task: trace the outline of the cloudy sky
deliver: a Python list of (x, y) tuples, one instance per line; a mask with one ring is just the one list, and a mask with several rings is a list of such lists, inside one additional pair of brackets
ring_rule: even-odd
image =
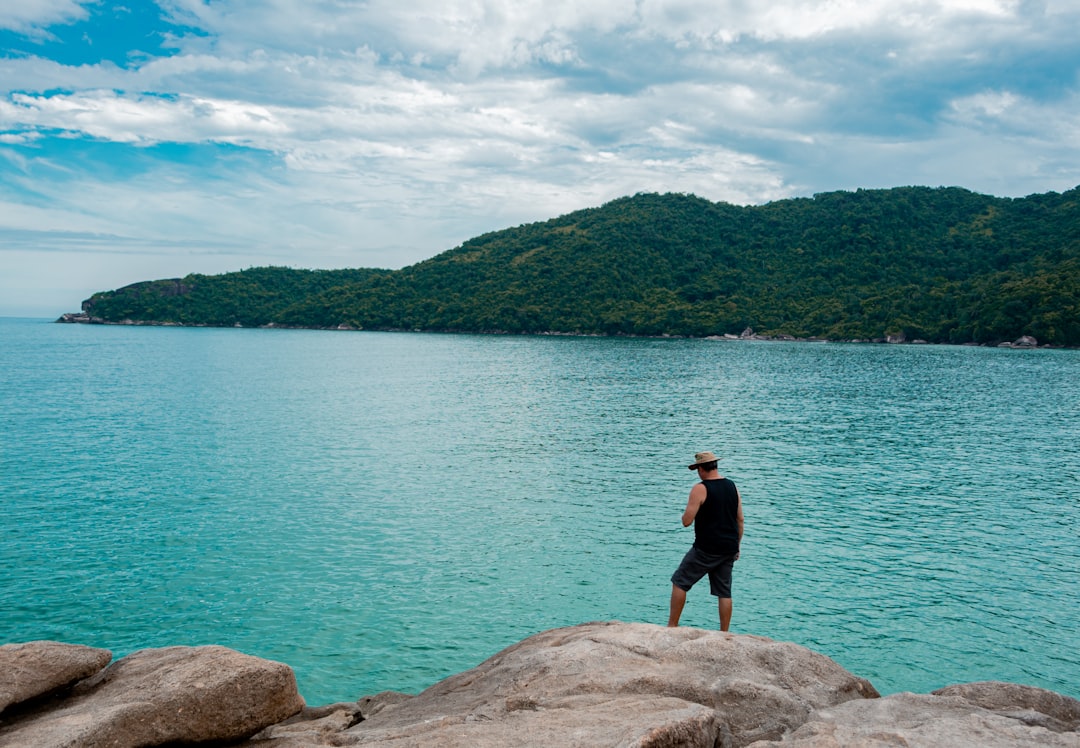
[(637, 192), (688, 192), (716, 201), (750, 204), (832, 190), (912, 185), (954, 185), (1004, 197), (1070, 189), (1080, 184), (1080, 3), (1076, 0), (167, 0), (2, 0), (0, 18), (0, 314), (51, 317), (76, 309), (89, 294), (140, 280), (277, 265), (305, 268), (401, 267), (438, 254), (478, 234), (562, 214)]

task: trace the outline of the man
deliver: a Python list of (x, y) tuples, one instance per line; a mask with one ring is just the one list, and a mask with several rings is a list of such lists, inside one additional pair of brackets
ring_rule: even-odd
[(672, 589), (668, 627), (677, 627), (685, 603), (687, 593), (695, 583), (708, 573), (710, 581), (711, 594), (717, 597), (721, 631), (728, 631), (732, 614), (731, 581), (733, 562), (738, 559), (744, 524), (741, 497), (734, 483), (719, 474), (717, 457), (711, 452), (698, 452), (688, 468), (697, 471), (700, 481), (691, 490), (686, 508), (682, 516), (682, 525), (686, 527), (693, 523), (695, 531), (695, 542), (672, 577)]

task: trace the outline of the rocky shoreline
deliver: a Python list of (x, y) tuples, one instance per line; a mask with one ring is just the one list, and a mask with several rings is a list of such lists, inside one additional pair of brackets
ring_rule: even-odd
[[(930, 345), (930, 341), (919, 339), (908, 340), (904, 334), (889, 335), (877, 338), (837, 339), (812, 337), (802, 338), (786, 334), (772, 335), (759, 334), (748, 328), (739, 335), (730, 334), (705, 336), (705, 340), (724, 341), (767, 341), (829, 343)], [(58, 323), (127, 326), (219, 328), (226, 326), (202, 324), (185, 325), (179, 322), (169, 322), (134, 320), (129, 319), (114, 321), (92, 316), (84, 312), (74, 313), (64, 313), (54, 321)], [(1035, 337), (1024, 335), (1012, 341), (1003, 341), (981, 346), (1018, 349), (1059, 348), (1048, 344), (1040, 344)], [(315, 327), (280, 325), (276, 323), (261, 324), (254, 329), (305, 329), (335, 331), (359, 331), (363, 329), (345, 324), (329, 327)], [(551, 336), (571, 336), (602, 337), (598, 335), (548, 331), (532, 334)], [(473, 332), (467, 334), (528, 334), (497, 331)], [(393, 329), (386, 332), (420, 332), (416, 330)], [(980, 346), (978, 343), (964, 343), (956, 345), (971, 346)], [(681, 336), (664, 335), (651, 337), (672, 338)], [(232, 328), (244, 328), (240, 323), (235, 323)], [(624, 337), (649, 337), (645, 336), (619, 336)]]
[(304, 705), (290, 667), (216, 646), (145, 649), (113, 662), (110, 651), (52, 641), (0, 645), (0, 748), (132, 748), (194, 744), (272, 748), (320, 748), (331, 746), (490, 748), (509, 746), (775, 748), (834, 748), (838, 746), (976, 747), (1037, 746), (1080, 748), (1080, 700), (1035, 687), (996, 682), (955, 685), (926, 694), (899, 693), (882, 698), (870, 683), (810, 649), (757, 636), (616, 622), (597, 622), (542, 632), (498, 653), (476, 667), (442, 681), (415, 696), (390, 691), (316, 709)]

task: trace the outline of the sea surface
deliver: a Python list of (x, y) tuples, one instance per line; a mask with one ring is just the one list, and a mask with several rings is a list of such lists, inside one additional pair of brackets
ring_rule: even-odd
[[(416, 692), (541, 630), (596, 620), (666, 623), (670, 575), (693, 539), (678, 521), (696, 476), (685, 468), (695, 451), (714, 450), (743, 495), (747, 534), (735, 570), (733, 631), (792, 641), (824, 653), (888, 694), (994, 678), (1080, 695), (1080, 351), (691, 340), (64, 325), (0, 318), (0, 643), (50, 639), (110, 648), (118, 657), (148, 646), (218, 644), (292, 665), (309, 705), (351, 700), (386, 689)], [(717, 608), (705, 582), (691, 591), (682, 624), (716, 629)]]

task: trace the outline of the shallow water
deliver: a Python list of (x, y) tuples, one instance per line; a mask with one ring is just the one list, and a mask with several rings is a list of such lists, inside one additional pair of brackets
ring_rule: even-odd
[[(886, 693), (987, 679), (1023, 682), (1080, 697), (1080, 351), (670, 340), (110, 327), (0, 319), (0, 463), (5, 519), (0, 528), (0, 641), (54, 639), (106, 647), (121, 655), (146, 646), (216, 643), (291, 664), (308, 703), (328, 703), (388, 689), (415, 692), (534, 632), (593, 619), (665, 622), (670, 574), (693, 538), (678, 522), (695, 475), (683, 467), (695, 451), (712, 448), (744, 497), (747, 531), (735, 576), (734, 631), (793, 641), (824, 652)], [(716, 627), (715, 602), (704, 585), (691, 590), (683, 624)]]

